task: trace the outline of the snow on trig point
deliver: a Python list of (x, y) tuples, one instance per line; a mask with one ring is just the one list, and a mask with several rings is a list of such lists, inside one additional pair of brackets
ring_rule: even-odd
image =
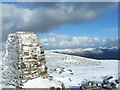
[(18, 87), (22, 85), (28, 80), (33, 79), (39, 77), (47, 77), (47, 66), (45, 64), (45, 57), (44, 50), (43, 50), (35, 33), (31, 32), (16, 32), (8, 35), (8, 38), (6, 42), (6, 49), (5, 54), (3, 60), (3, 74), (2, 72), (3, 79), (3, 83), (5, 84), (12, 85)]

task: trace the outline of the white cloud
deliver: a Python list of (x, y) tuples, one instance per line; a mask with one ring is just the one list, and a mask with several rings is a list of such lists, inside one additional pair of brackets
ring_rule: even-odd
[(8, 2), (119, 2), (119, 0), (3, 0), (1, 1)]
[(59, 35), (55, 35), (57, 36), (53, 37), (41, 39), (40, 40), (43, 45), (45, 49), (49, 49), (64, 48), (84, 48), (99, 47), (117, 47), (118, 43), (118, 38), (109, 38), (111, 39), (105, 38), (90, 37), (85, 37), (75, 36), (71, 37), (66, 35), (66, 38), (64, 34), (62, 38), (62, 36), (61, 34), (59, 38)]
[[(45, 49), (57, 49), (72, 48), (91, 48), (106, 47), (118, 47), (118, 38), (105, 38), (89, 37), (88, 37), (72, 36), (74, 37), (66, 35), (59, 35), (56, 34), (52, 35), (51, 37), (51, 34), (49, 38), (46, 38), (40, 39), (40, 42), (44, 48)], [(0, 50), (5, 49), (5, 43), (0, 43)]]
[(109, 31), (118, 31), (118, 27), (114, 28), (106, 28), (102, 30)]
[(0, 51), (4, 50), (5, 48), (5, 43), (0, 43)]
[[(27, 8), (23, 8), (14, 4), (3, 4), (2, 6), (3, 10), (2, 15), (2, 23), (3, 37), (4, 35), (3, 40), (5, 40), (6, 39), (8, 34), (11, 32), (18, 31), (18, 30), (29, 31), (33, 31), (38, 33), (42, 33), (51, 32), (49, 31), (57, 27), (65, 24), (82, 23), (93, 21), (100, 17), (102, 14), (108, 12), (111, 7), (114, 4), (112, 3), (107, 3), (102, 4), (102, 6), (96, 3), (96, 4), (87, 3), (86, 5), (84, 4), (83, 6), (78, 4), (74, 4), (73, 6), (69, 5), (71, 6), (68, 5), (66, 9), (62, 8), (60, 7), (62, 6), (56, 7), (56, 2), (54, 6), (54, 3), (51, 7), (47, 6), (40, 7), (40, 6), (34, 9)], [(66, 3), (65, 6), (67, 5)], [(73, 8), (68, 8), (71, 7)]]

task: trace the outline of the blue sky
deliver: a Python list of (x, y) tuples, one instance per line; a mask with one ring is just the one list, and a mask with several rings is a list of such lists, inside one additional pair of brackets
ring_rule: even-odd
[[(65, 34), (72, 36), (83, 36), (92, 37), (107, 38), (117, 37), (118, 35), (118, 8), (115, 8), (108, 13), (103, 16), (98, 18), (97, 20), (86, 23), (80, 24), (82, 23), (78, 24), (80, 23), (74, 24), (70, 24), (62, 25), (54, 29), (53, 30), (54, 33), (59, 34), (63, 34), (67, 35)], [(50, 37), (48, 35), (48, 34), (43, 34), (43, 35), (39, 37), (44, 38)]]
[(44, 47), (48, 49), (65, 48), (71, 48), (92, 47), (117, 47), (118, 27), (118, 10), (117, 3), (113, 3), (107, 2), (108, 3), (102, 2), (92, 2), (94, 3), (86, 2), (82, 2), (77, 3), (73, 2), (70, 3), (66, 2), (50, 2), (44, 3), (46, 2), (32, 3), (34, 2), (28, 3), (29, 2), (24, 3), (16, 2), (18, 3), (11, 2), (13, 3), (2, 3), (3, 9), (2, 15), (3, 30), (3, 41), (5, 42), (9, 33), (19, 31), (31, 31), (37, 33), (41, 43), (42, 43)]
[[(68, 34), (73, 36), (74, 35), (83, 36), (98, 37), (116, 37), (117, 35), (118, 20), (117, 13), (119, 11), (115, 10), (113, 11), (108, 14), (104, 16), (99, 18), (99, 19), (95, 21), (82, 24), (70, 25), (66, 25), (61, 27), (59, 31), (55, 33), (65, 34)], [(116, 30), (113, 30), (114, 28)], [(112, 30), (110, 30), (111, 28)]]

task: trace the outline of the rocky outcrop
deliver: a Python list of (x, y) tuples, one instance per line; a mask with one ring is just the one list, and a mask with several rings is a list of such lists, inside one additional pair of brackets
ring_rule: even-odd
[(119, 86), (119, 80), (115, 79), (117, 80), (111, 81), (110, 80), (114, 77), (110, 76), (105, 76), (107, 77), (104, 77), (103, 81), (100, 83), (98, 83), (94, 81), (89, 81), (85, 83), (87, 84), (83, 84), (80, 86), (80, 90), (119, 90), (118, 84)]

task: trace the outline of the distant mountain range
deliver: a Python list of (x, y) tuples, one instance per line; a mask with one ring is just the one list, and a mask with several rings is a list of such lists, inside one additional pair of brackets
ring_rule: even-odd
[(72, 55), (85, 57), (90, 58), (97, 59), (101, 60), (99, 59), (109, 59), (110, 60), (111, 59), (120, 60), (120, 54), (119, 56), (120, 52), (119, 54), (120, 49), (119, 49), (116, 47), (108, 48), (104, 47), (101, 47), (97, 48), (87, 48), (81, 49), (83, 48), (73, 49), (65, 49), (57, 50), (53, 50), (53, 52), (58, 53), (67, 54)]

